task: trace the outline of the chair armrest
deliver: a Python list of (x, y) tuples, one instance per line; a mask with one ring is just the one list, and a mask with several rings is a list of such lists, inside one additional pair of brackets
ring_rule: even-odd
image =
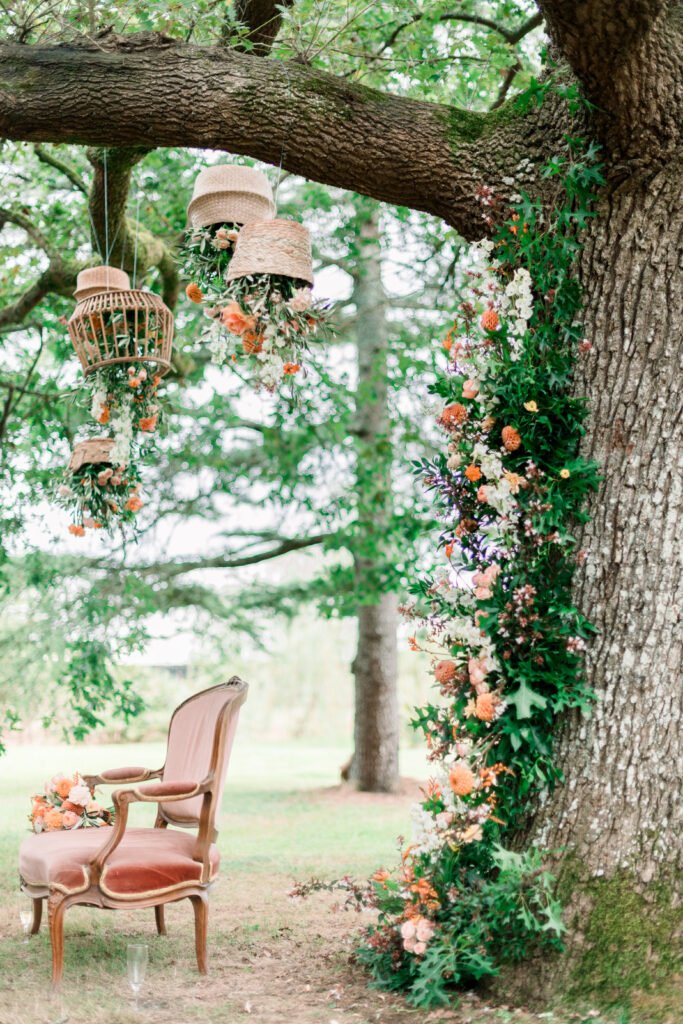
[(87, 785), (91, 788), (97, 785), (128, 784), (143, 782), (149, 779), (159, 778), (163, 772), (163, 768), (156, 770), (152, 770), (142, 767), (125, 767), (109, 769), (97, 775), (85, 775), (84, 779)]
[(115, 810), (115, 818), (112, 833), (105, 844), (96, 852), (89, 863), (91, 884), (98, 884), (107, 860), (122, 840), (126, 829), (129, 804), (136, 802), (162, 802), (187, 799), (210, 791), (215, 780), (211, 772), (202, 782), (179, 782), (153, 783), (130, 789), (118, 789), (113, 792), (112, 799)]
[(206, 791), (210, 786), (205, 779), (204, 783), (198, 783), (193, 781), (146, 783), (135, 787), (132, 792), (137, 800), (146, 802), (155, 801), (169, 801), (186, 799), (197, 795)]

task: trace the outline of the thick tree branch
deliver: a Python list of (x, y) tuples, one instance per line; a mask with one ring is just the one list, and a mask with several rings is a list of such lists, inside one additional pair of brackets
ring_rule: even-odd
[(666, 160), (680, 145), (680, 133), (683, 120), (683, 27), (679, 0), (537, 0), (552, 41), (561, 57), (567, 60), (596, 108), (596, 120), (612, 155), (648, 164)]
[(466, 237), (477, 238), (486, 232), (476, 189), (487, 183), (503, 196), (515, 190), (501, 179), (513, 177), (522, 152), (533, 160), (546, 158), (559, 148), (569, 123), (549, 101), (523, 117), (507, 107), (488, 115), (385, 94), (295, 63), (289, 64), (226, 50), (188, 46), (162, 37), (108, 37), (93, 44), (41, 48), (0, 45), (0, 131), (10, 139), (68, 141), (113, 146), (194, 146), (219, 149), (279, 164), (283, 140), (285, 169), (324, 183), (356, 191), (387, 202), (412, 207), (444, 218)]

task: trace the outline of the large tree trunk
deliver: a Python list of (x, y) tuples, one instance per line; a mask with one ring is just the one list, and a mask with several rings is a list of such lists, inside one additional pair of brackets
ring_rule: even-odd
[(599, 461), (605, 479), (588, 506), (592, 521), (583, 529), (580, 544), (589, 553), (576, 578), (576, 603), (600, 630), (587, 655), (587, 674), (599, 697), (591, 720), (568, 716), (559, 729), (555, 753), (566, 781), (534, 809), (526, 836), (552, 854), (569, 927), (566, 956), (516, 969), (504, 982), (523, 998), (541, 1000), (550, 993), (595, 992), (609, 998), (673, 974), (680, 963), (681, 780), (683, 767), (678, 736), (682, 714), (681, 611), (683, 604), (683, 548), (678, 521), (683, 513), (683, 452), (681, 396), (683, 349), (680, 321), (683, 286), (679, 270), (683, 246), (683, 211), (679, 172), (671, 166), (644, 183), (631, 180), (607, 196), (585, 244), (581, 271), (586, 298), (585, 333), (594, 348), (577, 369), (576, 392), (588, 396), (590, 413), (582, 453)]
[(384, 592), (383, 562), (386, 558), (386, 524), (392, 509), (391, 467), (392, 462), (386, 369), (389, 329), (386, 317), (386, 298), (381, 280), (381, 257), (379, 213), (376, 203), (361, 205), (357, 272), (354, 292), (359, 328), (357, 333), (358, 371), (356, 426), (358, 529), (354, 553), (354, 567), (358, 595), (367, 595), (367, 604), (362, 599), (358, 609), (358, 648), (352, 668), (355, 678), (354, 752), (350, 775), (359, 789), (378, 792), (394, 792), (399, 786), (398, 755), (399, 743), (397, 625), (398, 616), (396, 594)]

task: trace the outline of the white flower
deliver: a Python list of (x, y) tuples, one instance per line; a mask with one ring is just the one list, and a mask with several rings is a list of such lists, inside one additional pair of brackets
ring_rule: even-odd
[(302, 312), (310, 308), (312, 300), (312, 293), (310, 288), (300, 288), (295, 291), (293, 298), (287, 303), (289, 309), (295, 312)]
[(84, 807), (91, 801), (92, 795), (87, 786), (81, 785), (76, 785), (71, 788), (69, 792), (68, 799), (73, 804)]

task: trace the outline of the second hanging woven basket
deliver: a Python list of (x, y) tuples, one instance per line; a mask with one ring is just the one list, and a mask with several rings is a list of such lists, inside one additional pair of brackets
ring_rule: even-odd
[(240, 231), (234, 254), (227, 272), (227, 281), (259, 274), (281, 275), (313, 284), (312, 252), (310, 235), (307, 229), (298, 222), (282, 219), (273, 219), (245, 225)]

